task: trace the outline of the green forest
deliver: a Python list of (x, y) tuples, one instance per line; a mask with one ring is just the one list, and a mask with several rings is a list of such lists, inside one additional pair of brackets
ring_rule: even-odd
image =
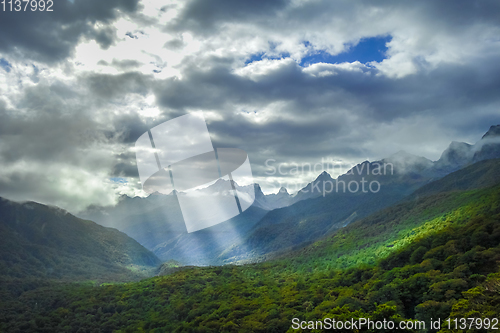
[[(54, 282), (39, 280), (3, 279), (1, 293), (0, 330), (7, 332), (302, 332), (292, 328), (292, 318), (304, 321), (314, 321), (330, 318), (345, 320), (356, 318), (386, 319), (394, 321), (417, 320), (428, 322), (433, 318), (498, 318), (500, 302), (500, 185), (484, 189), (448, 192), (407, 201), (349, 225), (338, 232), (303, 249), (269, 262), (239, 266), (231, 265), (216, 267), (192, 267), (177, 271), (171, 275), (154, 277), (137, 282), (102, 284), (91, 281), (76, 283)], [(381, 332), (390, 330), (362, 330)], [(323, 331), (305, 329), (309, 332)], [(335, 330), (349, 332), (356, 330)]]

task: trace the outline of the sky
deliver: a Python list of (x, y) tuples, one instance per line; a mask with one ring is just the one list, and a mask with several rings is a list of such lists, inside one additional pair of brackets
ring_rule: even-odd
[[(73, 212), (81, 211), (89, 205), (114, 205), (121, 194), (143, 195), (137, 169), (134, 148), (135, 141), (150, 128), (187, 113), (202, 111), (215, 148), (239, 148), (247, 151), (255, 179), (268, 194), (283, 185), (295, 189), (314, 179), (321, 171), (322, 161), (334, 161), (345, 167), (332, 171), (334, 177), (356, 163), (381, 159), (401, 150), (436, 161), (452, 141), (476, 142), (492, 126), (500, 123), (500, 1), (441, 1), (223, 0), (153, 1), (121, 0), (57, 0), (52, 11), (0, 11), (0, 196), (14, 200), (30, 200), (58, 206)], [(286, 171), (295, 165), (320, 165), (315, 171), (291, 175)], [(282, 166), (283, 174), (270, 175), (270, 166)]]

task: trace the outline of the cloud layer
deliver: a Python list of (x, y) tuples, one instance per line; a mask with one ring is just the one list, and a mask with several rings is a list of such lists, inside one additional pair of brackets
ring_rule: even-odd
[[(293, 0), (259, 1), (200, 0), (194, 1), (59, 1), (52, 12), (0, 12), (0, 196), (18, 200), (34, 200), (77, 211), (91, 204), (111, 205), (120, 193), (141, 194), (133, 148), (135, 140), (151, 127), (188, 112), (203, 111), (215, 147), (238, 147), (248, 152), (256, 180), (268, 191), (313, 180), (316, 174), (266, 176), (266, 160), (273, 159), (274, 166), (319, 162), (326, 159), (353, 163), (385, 157), (401, 149), (436, 160), (452, 140), (473, 143), (493, 124), (500, 124), (500, 37), (500, 4), (496, 1), (435, 1), (401, 2)], [(381, 61), (325, 62), (302, 62), (319, 54), (348, 54), (356, 44), (371, 38), (387, 38), (386, 50)]]

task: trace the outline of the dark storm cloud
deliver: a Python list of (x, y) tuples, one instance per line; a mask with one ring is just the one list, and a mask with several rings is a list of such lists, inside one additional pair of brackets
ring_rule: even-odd
[(500, 3), (494, 0), (478, 1), (473, 1), (461, 0), (457, 1), (453, 0), (447, 0), (445, 1), (431, 1), (413, 2), (413, 5), (425, 12), (429, 20), (430, 21), (441, 22), (443, 28), (459, 28), (469, 24), (476, 24), (480, 22), (487, 24), (492, 24), (496, 25), (500, 24), (500, 18), (498, 14), (500, 11)]
[[(248, 152), (257, 176), (264, 176), (263, 166), (267, 158), (275, 158), (281, 161), (313, 161), (318, 158), (339, 155), (346, 157), (356, 157), (363, 154), (363, 149), (356, 146), (351, 120), (345, 118), (345, 113), (337, 111), (342, 107), (342, 100), (346, 107), (353, 102), (343, 96), (342, 88), (334, 83), (317, 82), (307, 74), (302, 73), (297, 65), (293, 64), (266, 76), (264, 82), (255, 82), (246, 78), (241, 78), (219, 68), (211, 72), (193, 73), (193, 77), (188, 76), (181, 82), (177, 80), (168, 81), (163, 94), (159, 89), (160, 100), (169, 108), (195, 108), (216, 109), (224, 116), (222, 120), (213, 120), (208, 122), (208, 128), (214, 137), (213, 143), (215, 147), (240, 147)], [(280, 110), (275, 110), (277, 115), (262, 123), (256, 123), (245, 117), (245, 113), (260, 115), (264, 106), (277, 101), (285, 101), (286, 105)], [(240, 103), (251, 103), (252, 107), (247, 110), (241, 110)]]
[(216, 108), (226, 104), (230, 105), (252, 103), (257, 106), (264, 106), (275, 101), (284, 101), (293, 102), (295, 107), (287, 109), (287, 113), (297, 113), (304, 116), (322, 109), (330, 110), (335, 107), (350, 108), (356, 104), (365, 104), (362, 116), (373, 121), (391, 121), (399, 117), (408, 117), (415, 113), (425, 113), (437, 111), (452, 113), (459, 108), (467, 109), (498, 102), (498, 90), (500, 86), (500, 65), (493, 56), (484, 62), (465, 65), (444, 65), (426, 73), (416, 74), (403, 79), (395, 80), (378, 74), (378, 70), (370, 69), (365, 72), (354, 72), (337, 68), (336, 74), (322, 77), (313, 77), (292, 61), (266, 73), (264, 77), (256, 81), (233, 74), (230, 68), (218, 66), (209, 70), (190, 69), (185, 71), (183, 80), (169, 79), (156, 85), (155, 89), (159, 103), (167, 108)]
[(119, 60), (113, 59), (112, 64), (112, 66), (124, 71), (130, 70), (140, 66), (142, 64), (141, 63), (135, 60)]
[(95, 41), (99, 44), (102, 49), (107, 49), (112, 45), (113, 45), (115, 41), (117, 38), (115, 29), (111, 27), (107, 27), (96, 30), (89, 34), (90, 36), (94, 37)]
[(68, 1), (54, 1), (53, 12), (34, 12), (28, 9), (27, 11), (0, 12), (0, 52), (12, 52), (16, 55), (50, 63), (68, 57), (81, 37), (95, 39), (104, 50), (111, 45), (116, 37), (113, 28), (109, 27), (94, 29), (93, 24), (97, 22), (105, 24), (110, 23), (119, 15), (117, 10), (127, 13), (131, 13), (137, 9), (138, 0), (113, 0), (109, 1), (91, 0), (76, 0), (72, 3)]
[(123, 143), (130, 145), (133, 145), (138, 138), (147, 131), (151, 128), (156, 126), (170, 119), (183, 114), (184, 113), (170, 114), (165, 114), (155, 119), (142, 117), (136, 112), (134, 113), (119, 115), (112, 119), (112, 125), (115, 131), (120, 133), (119, 140)]
[(171, 108), (202, 107), (207, 109), (216, 108), (229, 102), (247, 103), (251, 102), (263, 105), (273, 101), (284, 99), (292, 99), (297, 96), (306, 96), (310, 90), (306, 84), (309, 79), (293, 61), (288, 62), (257, 82), (234, 74), (229, 66), (231, 62), (221, 65), (220, 59), (213, 59), (212, 67), (208, 70), (189, 65), (183, 72), (183, 79), (171, 78), (159, 83), (155, 87), (155, 91), (159, 104)]
[[(41, 162), (62, 161), (78, 164), (85, 161), (84, 157), (75, 152), (80, 148), (89, 148), (92, 142), (99, 139), (101, 135), (97, 130), (100, 126), (92, 120), (91, 114), (87, 111), (88, 105), (81, 104), (81, 96), (76, 97), (78, 94), (59, 82), (55, 87), (38, 85), (25, 90), (17, 105), (18, 109), (10, 109), (4, 108), (0, 110), (0, 132), (3, 140), (10, 144), (2, 146), (2, 152), (1, 156), (4, 163), (9, 163), (21, 160), (29, 160)], [(19, 110), (24, 109), (29, 111), (25, 113)]]
[(283, 0), (242, 0), (238, 1), (226, 0), (197, 0), (188, 2), (179, 16), (168, 27), (175, 30), (191, 30), (201, 34), (209, 34), (223, 22), (238, 22), (254, 20), (259, 21), (266, 18), (272, 18), (279, 10), (284, 8), (289, 1)]
[(164, 44), (164, 47), (168, 49), (174, 50), (178, 50), (182, 49), (185, 45), (182, 39), (172, 39)]
[(83, 104), (84, 99), (69, 87), (60, 84), (53, 86), (40, 85), (26, 89), (14, 109), (7, 107), (5, 103), (0, 103), (0, 162), (2, 169), (0, 180), (1, 195), (16, 200), (33, 200), (78, 210), (84, 208), (100, 196), (103, 202), (109, 204), (114, 202), (114, 195), (110, 195), (109, 186), (89, 181), (88, 175), (105, 175), (113, 164), (110, 154), (102, 145), (112, 143), (103, 134), (103, 126), (93, 120), (89, 107), (91, 103)]
[(97, 74), (92, 74), (84, 78), (82, 82), (88, 86), (90, 91), (94, 96), (109, 99), (129, 93), (144, 94), (148, 92), (150, 85), (151, 77), (137, 72), (129, 72), (117, 75)]
[[(423, 1), (403, 2), (395, 0), (383, 1), (374, 1), (368, 0), (353, 2), (349, 0), (337, 1), (306, 1), (290, 6), (293, 1), (281, 0), (270, 1), (262, 0), (257, 1), (253, 0), (236, 1), (226, 0), (192, 0), (187, 2), (180, 15), (168, 27), (180, 30), (190, 30), (200, 34), (212, 33), (215, 28), (224, 28), (224, 23), (235, 22), (241, 23), (245, 22), (263, 24), (277, 28), (305, 22), (314, 26), (315, 21), (322, 22), (325, 17), (335, 20), (344, 19), (346, 23), (364, 9), (369, 8), (387, 11), (413, 11), (414, 15), (419, 16), (428, 22), (445, 29), (455, 29), (462, 30), (465, 26), (482, 22), (495, 25), (500, 23), (500, 4), (497, 0), (481, 1), (456, 0), (434, 1)], [(276, 16), (278, 12), (281, 16), (278, 20)]]
[(123, 153), (116, 156), (116, 163), (113, 168), (111, 175), (115, 177), (129, 177), (137, 179), (139, 178), (136, 162), (135, 164), (135, 154), (131, 152), (127, 153)]
[[(491, 124), (500, 122), (500, 114), (491, 111), (494, 104), (500, 109), (500, 99), (497, 93), (500, 88), (500, 67), (495, 56), (482, 56), (481, 61), (464, 64), (446, 64), (399, 79), (394, 79), (383, 75), (375, 68), (365, 67), (360, 72), (334, 67), (335, 75), (314, 77), (293, 61), (285, 62), (253, 80), (248, 77), (236, 75), (230, 66), (212, 65), (209, 70), (187, 65), (183, 73), (183, 79), (170, 79), (157, 83), (154, 88), (158, 101), (164, 108), (182, 110), (199, 108), (218, 111), (224, 119), (210, 121), (207, 126), (214, 137), (214, 146), (219, 147), (233, 146), (243, 148), (249, 153), (258, 175), (263, 176), (263, 164), (267, 158), (275, 158), (281, 161), (313, 161), (319, 158), (335, 156), (355, 160), (364, 159), (374, 153), (364, 144), (378, 139), (374, 134), (374, 127), (384, 124), (390, 126), (399, 120), (423, 117), (442, 128), (443, 133), (436, 133), (436, 137), (450, 131), (456, 136), (452, 139), (477, 136), (488, 129)], [(244, 114), (261, 114), (268, 105), (276, 102), (284, 102), (283, 108), (273, 110), (274, 114), (263, 122), (255, 123)], [(414, 136), (415, 145), (426, 137)]]

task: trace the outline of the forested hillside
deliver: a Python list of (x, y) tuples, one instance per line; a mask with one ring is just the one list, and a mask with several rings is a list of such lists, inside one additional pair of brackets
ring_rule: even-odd
[(186, 269), (167, 276), (153, 278), (134, 283), (102, 286), (97, 288), (84, 285), (51, 285), (25, 292), (18, 298), (8, 293), (10, 300), (3, 303), (0, 329), (9, 331), (21, 330), (25, 332), (45, 331), (80, 332), (124, 332), (150, 331), (165, 332), (291, 332), (292, 318), (304, 320), (367, 318), (398, 321), (412, 319), (428, 321), (430, 317), (444, 319), (450, 316), (491, 318), (497, 315), (497, 308), (500, 304), (500, 275), (498, 266), (500, 259), (500, 185), (484, 189), (439, 194), (390, 208), (349, 226), (333, 236), (279, 260), (258, 264)]
[(147, 276), (140, 272), (153, 269), (160, 264), (159, 259), (136, 241), (116, 229), (106, 228), (90, 221), (80, 219), (61, 209), (32, 202), (18, 203), (0, 198), (0, 280), (35, 278), (55, 279), (69, 281), (82, 280), (121, 281), (141, 278)]

